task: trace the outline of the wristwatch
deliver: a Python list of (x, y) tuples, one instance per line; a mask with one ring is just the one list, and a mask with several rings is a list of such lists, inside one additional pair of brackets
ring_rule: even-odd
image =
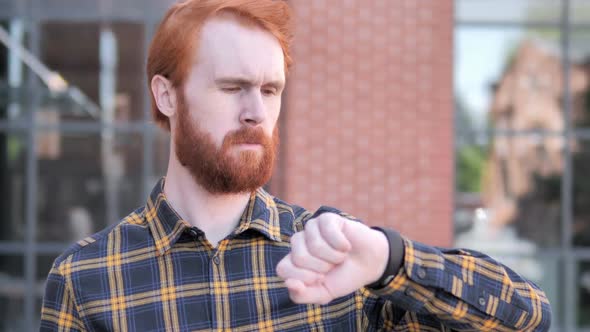
[(395, 278), (404, 261), (405, 249), (403, 241), (400, 234), (396, 231), (390, 228), (370, 227), (373, 229), (382, 232), (387, 238), (389, 245), (389, 258), (384, 272), (380, 279), (366, 286), (367, 288), (378, 289), (385, 287)]

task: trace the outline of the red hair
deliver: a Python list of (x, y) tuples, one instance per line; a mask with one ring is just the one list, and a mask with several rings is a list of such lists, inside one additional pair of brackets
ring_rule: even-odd
[(235, 14), (242, 24), (255, 24), (268, 31), (276, 38), (283, 50), (286, 74), (292, 61), (289, 49), (292, 35), (291, 16), (291, 9), (283, 0), (187, 0), (173, 5), (168, 11), (156, 31), (148, 52), (147, 67), (148, 88), (151, 96), (151, 104), (153, 118), (158, 125), (167, 130), (171, 130), (168, 118), (159, 111), (151, 87), (151, 79), (158, 74), (168, 78), (176, 89), (182, 87), (191, 65), (191, 59), (198, 46), (198, 35), (206, 20), (221, 12), (229, 12)]

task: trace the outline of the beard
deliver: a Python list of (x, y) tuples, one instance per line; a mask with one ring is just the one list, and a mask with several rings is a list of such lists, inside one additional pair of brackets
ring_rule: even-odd
[[(182, 166), (188, 170), (196, 182), (211, 194), (232, 194), (252, 192), (267, 183), (272, 175), (279, 141), (279, 135), (278, 126), (274, 129), (272, 138), (268, 137), (260, 127), (244, 127), (230, 132), (225, 136), (221, 148), (217, 147), (211, 135), (193, 124), (184, 98), (180, 95), (179, 102), (177, 130), (173, 138), (177, 157)], [(262, 145), (262, 151), (248, 150), (237, 150), (238, 144), (258, 144)]]

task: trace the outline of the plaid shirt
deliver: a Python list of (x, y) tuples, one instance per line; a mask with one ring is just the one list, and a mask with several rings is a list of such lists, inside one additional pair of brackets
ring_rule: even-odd
[(261, 189), (254, 192), (236, 230), (215, 248), (205, 239), (203, 233), (179, 217), (164, 196), (162, 179), (151, 193), (146, 206), (135, 211), (119, 223), (79, 242), (56, 259), (48, 277), (42, 312), (41, 331), (399, 331), (515, 331), (547, 331), (550, 323), (550, 307), (544, 293), (536, 286), (487, 256), (473, 251), (435, 248), (405, 239), (405, 261), (397, 276), (385, 287), (379, 290), (360, 289), (352, 294), (337, 299), (326, 305), (300, 305), (290, 301), (287, 289), (275, 271), (277, 263), (290, 251), (290, 236), (304, 228), (307, 219), (324, 212), (340, 212), (330, 208), (321, 208), (314, 214), (273, 197)]

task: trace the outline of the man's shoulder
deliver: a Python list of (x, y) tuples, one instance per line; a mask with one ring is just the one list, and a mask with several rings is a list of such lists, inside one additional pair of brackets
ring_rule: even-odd
[(281, 235), (289, 237), (296, 232), (303, 230), (304, 227), (307, 221), (324, 213), (334, 213), (346, 218), (358, 221), (360, 221), (351, 215), (336, 208), (328, 206), (320, 206), (317, 210), (312, 211), (297, 205), (288, 203), (276, 197), (273, 197), (276, 206), (280, 217), (281, 231)]
[(105, 256), (107, 245), (110, 235), (116, 234), (125, 236), (129, 238), (127, 233), (132, 232), (140, 232), (149, 231), (144, 216), (145, 207), (140, 207), (119, 221), (105, 228), (98, 232), (84, 238), (71, 245), (60, 255), (55, 260), (53, 266), (56, 267), (60, 265), (64, 262), (72, 263), (83, 260), (100, 258)]
[(311, 212), (304, 208), (298, 205), (288, 203), (277, 197), (273, 196), (273, 199), (278, 212), (279, 219), (281, 232), (281, 236), (284, 240), (291, 237), (295, 233), (303, 229), (304, 222), (311, 214)]
[(295, 220), (300, 218), (305, 215), (310, 213), (308, 210), (300, 206), (286, 202), (279, 198), (273, 196), (274, 202), (281, 217), (287, 217), (287, 219), (291, 219)]

